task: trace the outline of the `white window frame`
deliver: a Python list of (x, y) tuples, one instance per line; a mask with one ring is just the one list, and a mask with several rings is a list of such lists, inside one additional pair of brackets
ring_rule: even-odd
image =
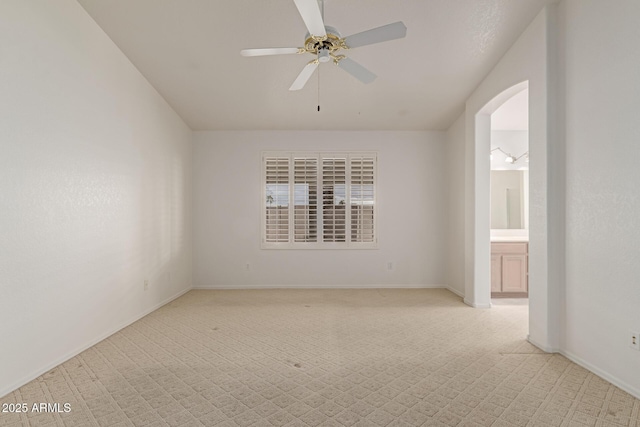
[[(263, 151), (261, 157), (261, 203), (260, 207), (261, 229), (261, 249), (332, 249), (336, 250), (353, 249), (378, 249), (378, 211), (377, 207), (378, 197), (377, 184), (378, 180), (377, 171), (378, 153), (371, 151), (333, 151), (329, 152), (315, 151)], [(317, 176), (317, 242), (294, 242), (294, 189), (295, 185), (294, 176), (294, 158), (317, 158), (318, 171)], [(323, 242), (323, 225), (322, 221), (323, 213), (323, 204), (322, 171), (323, 161), (327, 158), (346, 158), (345, 177), (346, 196), (345, 205), (345, 242)], [(288, 231), (289, 237), (287, 242), (267, 242), (267, 217), (265, 209), (267, 201), (266, 159), (275, 157), (282, 158), (287, 157), (289, 161), (289, 181), (288, 215), (289, 225)], [(373, 242), (351, 242), (351, 158), (373, 158)]]

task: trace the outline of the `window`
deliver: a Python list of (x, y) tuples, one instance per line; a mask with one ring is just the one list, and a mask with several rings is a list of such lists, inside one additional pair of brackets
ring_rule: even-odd
[(360, 152), (346, 153), (302, 153), (276, 152), (263, 154), (263, 184), (262, 247), (283, 249), (302, 248), (314, 249), (327, 248), (377, 248), (376, 225), (375, 196), (376, 154)]

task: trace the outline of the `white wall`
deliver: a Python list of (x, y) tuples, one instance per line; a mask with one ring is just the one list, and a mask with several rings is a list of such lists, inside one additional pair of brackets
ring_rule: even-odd
[[(191, 287), (191, 131), (86, 13), (74, 0), (4, 0), (0, 1), (0, 221), (0, 397)], [(150, 289), (143, 291), (143, 279), (149, 279)]]
[[(194, 286), (199, 287), (221, 288), (248, 287), (302, 287), (437, 286), (445, 283), (447, 201), (444, 159), (444, 132), (379, 132), (271, 131), (231, 132), (194, 132)], [(378, 151), (378, 228), (379, 250), (260, 250), (261, 186), (261, 152), (271, 150), (325, 151), (340, 150), (357, 150)], [(394, 271), (385, 270), (388, 260), (397, 263)], [(245, 263), (252, 265), (250, 271), (245, 270)]]
[(529, 295), (530, 307), (529, 340), (544, 349), (552, 351), (559, 349), (559, 332), (562, 327), (560, 313), (562, 290), (561, 270), (564, 256), (550, 243), (554, 234), (561, 235), (561, 218), (556, 204), (560, 199), (557, 195), (559, 188), (549, 184), (549, 147), (558, 143), (553, 128), (555, 95), (553, 76), (553, 55), (555, 6), (551, 5), (542, 10), (505, 55), (467, 100), (465, 114), (466, 126), (466, 217), (465, 240), (466, 257), (465, 302), (477, 307), (490, 307), (489, 178), (490, 116), (502, 103), (528, 86), (529, 93), (530, 209), (529, 226)]
[(640, 398), (640, 352), (629, 348), (629, 330), (640, 331), (640, 192), (640, 119), (640, 86), (637, 81), (640, 74), (640, 2), (633, 0), (606, 2), (595, 0), (571, 0), (561, 2), (559, 20), (561, 33), (560, 72), (563, 83), (566, 149), (566, 308), (564, 353)]
[(447, 237), (448, 245), (447, 268), (447, 282), (449, 289), (461, 296), (465, 296), (465, 180), (466, 173), (465, 164), (465, 116), (463, 113), (446, 132), (446, 159), (445, 163), (448, 199), (448, 220)]
[[(548, 350), (557, 350), (627, 391), (640, 398), (640, 352), (629, 349), (630, 331), (640, 331), (640, 295), (639, 288), (640, 228), (637, 224), (640, 201), (638, 194), (640, 150), (640, 122), (636, 119), (640, 108), (640, 86), (636, 83), (640, 70), (640, 30), (636, 17), (640, 15), (640, 4), (635, 0), (622, 0), (612, 3), (595, 0), (564, 0), (557, 6), (547, 6), (468, 100), (465, 114), (467, 171), (466, 180), (466, 256), (473, 261), (467, 266), (465, 298), (474, 298), (477, 262), (478, 222), (476, 214), (484, 183), (477, 167), (487, 169), (485, 147), (475, 145), (479, 131), (487, 124), (476, 115), (508, 87), (528, 79), (530, 92), (531, 259), (530, 274), (530, 340)], [(448, 142), (457, 141), (457, 122), (448, 131)]]

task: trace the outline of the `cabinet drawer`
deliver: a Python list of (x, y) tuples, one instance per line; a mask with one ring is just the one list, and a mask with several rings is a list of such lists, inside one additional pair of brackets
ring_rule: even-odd
[(491, 253), (510, 254), (527, 254), (528, 250), (528, 243), (521, 242), (513, 243), (491, 243)]

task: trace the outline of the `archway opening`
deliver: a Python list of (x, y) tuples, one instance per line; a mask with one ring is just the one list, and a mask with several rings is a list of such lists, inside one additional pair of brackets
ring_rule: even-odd
[(528, 274), (529, 208), (529, 130), (528, 89), (526, 88), (508, 99), (490, 115), (490, 232), (491, 264), (490, 279), (491, 283), (490, 296), (492, 305), (509, 306), (527, 306), (529, 286)]

